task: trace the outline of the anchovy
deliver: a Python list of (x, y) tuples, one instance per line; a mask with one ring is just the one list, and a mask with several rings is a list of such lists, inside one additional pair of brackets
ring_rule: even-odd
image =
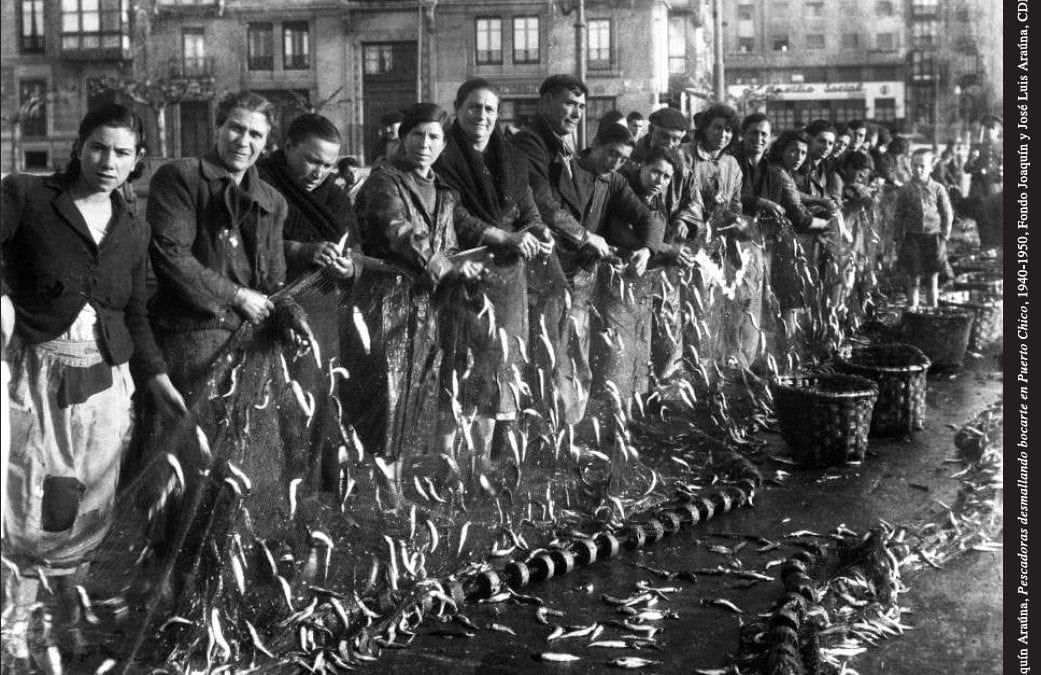
[(566, 653), (543, 652), (536, 655), (539, 660), (549, 662), (558, 662), (562, 663), (573, 662), (581, 660), (581, 657)]
[(738, 614), (743, 614), (744, 611), (728, 600), (720, 598), (713, 599), (701, 599), (701, 605), (709, 605), (716, 606), (727, 609)]
[(637, 657), (624, 657), (614, 659), (610, 662), (613, 666), (626, 669), (639, 669), (654, 665), (660, 665), (661, 661), (654, 661)]
[(365, 322), (363, 314), (357, 306), (352, 307), (352, 315), (354, 326), (361, 340), (363, 349), (365, 354), (369, 354), (371, 350), (371, 340), (368, 328)]

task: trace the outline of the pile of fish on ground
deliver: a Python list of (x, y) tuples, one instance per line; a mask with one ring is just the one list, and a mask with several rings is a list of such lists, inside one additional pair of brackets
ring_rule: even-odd
[(741, 629), (741, 652), (733, 665), (739, 672), (772, 675), (792, 673), (856, 673), (848, 662), (881, 640), (901, 635), (914, 628), (903, 620), (907, 610), (899, 605), (899, 596), (908, 590), (905, 581), (928, 569), (942, 570), (945, 564), (968, 551), (1000, 551), (1001, 543), (995, 541), (1002, 529), (1002, 405), (999, 401), (956, 430), (957, 457), (947, 461), (965, 466), (950, 477), (962, 483), (954, 505), (939, 504), (940, 509), (926, 525), (914, 528), (883, 522), (864, 536), (841, 527), (830, 537), (838, 541), (833, 545), (809, 544), (781, 565), (779, 575), (785, 591), (772, 607)]

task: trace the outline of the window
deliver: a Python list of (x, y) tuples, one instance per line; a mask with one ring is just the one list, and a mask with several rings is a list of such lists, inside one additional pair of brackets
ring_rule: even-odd
[(388, 44), (380, 45), (365, 45), (363, 51), (363, 71), (365, 75), (375, 75), (392, 71), (394, 66), (393, 59), (393, 46)]
[(128, 9), (129, 0), (62, 0), (62, 48), (66, 50), (111, 49), (129, 50)]
[(182, 33), (182, 59), (183, 71), (185, 75), (196, 75), (205, 73), (205, 36), (203, 28), (183, 28)]
[(612, 28), (610, 19), (593, 19), (588, 22), (588, 68), (592, 70), (609, 70), (612, 66)]
[(20, 81), (19, 88), (19, 96), (20, 110), (22, 114), (21, 125), (22, 134), (27, 137), (43, 137), (47, 135), (47, 81), (42, 79), (38, 80), (27, 80)]
[(671, 16), (669, 20), (668, 49), (668, 70), (670, 74), (685, 74), (687, 69), (687, 47), (686, 26), (687, 20), (685, 16)]
[(476, 21), (476, 64), (480, 65), (495, 64), (502, 64), (502, 23), (500, 18), (479, 18)]
[(288, 22), (283, 25), (283, 69), (288, 70), (304, 70), (310, 68), (309, 49), (309, 26), (307, 22)]
[(935, 63), (930, 53), (920, 51), (911, 51), (911, 69), (912, 79), (917, 81), (926, 80), (932, 80), (934, 76)]
[(502, 99), (500, 107), (500, 114), (498, 120), (500, 127), (504, 128), (508, 125), (512, 125), (516, 127), (521, 128), (529, 125), (536, 115), (538, 103), (536, 99)]
[(880, 33), (876, 35), (876, 41), (877, 49), (881, 51), (893, 51), (896, 47), (895, 33)]
[(617, 108), (615, 97), (588, 97), (585, 116), (588, 121), (587, 136), (590, 139), (594, 137), (599, 128), (599, 119), (606, 113)]
[(909, 105), (912, 109), (910, 117), (912, 119), (924, 122), (932, 122), (936, 111), (935, 104), (934, 89), (932, 85), (925, 87), (917, 87), (913, 89), (909, 98)]
[(45, 150), (26, 150), (24, 153), (24, 169), (32, 171), (49, 170), (49, 153)]
[(788, 36), (779, 36), (772, 38), (771, 43), (773, 51), (785, 52), (789, 51), (790, 45)]
[(807, 2), (805, 6), (806, 8), (806, 14), (811, 17), (819, 17), (824, 15), (824, 2)]
[(876, 14), (886, 17), (895, 15), (894, 3), (890, 0), (881, 0), (876, 3)]
[(795, 110), (792, 102), (772, 102), (767, 104), (767, 116), (776, 135), (782, 132), (793, 128), (795, 121)]
[(860, 47), (860, 33), (843, 33), (841, 37), (841, 46), (845, 49), (855, 49)]
[(540, 59), (539, 17), (535, 16), (513, 17), (513, 59), (514, 63), (530, 64), (539, 63)]
[(896, 98), (875, 98), (875, 112), (874, 119), (880, 122), (892, 122), (896, 120)]
[(917, 17), (924, 16), (934, 16), (937, 14), (938, 6), (938, 0), (912, 0), (912, 14)]
[(274, 66), (273, 54), (274, 50), (273, 23), (250, 23), (248, 27), (247, 60), (248, 70), (268, 71), (273, 70)]
[(21, 0), (20, 22), (21, 52), (44, 52), (43, 0)]
[(737, 14), (739, 21), (752, 21), (754, 18), (754, 6), (752, 5), (743, 4), (738, 6)]
[(927, 21), (918, 21), (912, 22), (912, 48), (929, 48), (937, 45), (937, 23), (934, 19)]
[(825, 46), (825, 38), (823, 34), (808, 34), (806, 37), (806, 44), (808, 49), (823, 49)]
[(754, 38), (738, 38), (738, 53), (751, 53), (754, 49)]

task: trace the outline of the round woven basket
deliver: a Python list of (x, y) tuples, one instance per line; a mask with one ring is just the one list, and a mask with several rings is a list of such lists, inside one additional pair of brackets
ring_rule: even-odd
[(921, 430), (924, 425), (926, 404), (927, 374), (930, 362), (920, 349), (912, 345), (900, 343), (881, 343), (866, 347), (855, 349), (849, 357), (837, 359), (838, 368), (846, 373), (863, 377), (875, 381), (879, 388), (878, 398), (874, 406), (870, 427), (870, 436), (881, 436), (899, 434)]
[(865, 378), (843, 374), (783, 376), (770, 385), (782, 434), (797, 462), (817, 466), (830, 466), (863, 459), (867, 448), (869, 427), (873, 408), (878, 395), (878, 385)]
[(974, 319), (970, 333), (968, 349), (972, 351), (981, 351), (1002, 342), (1003, 334), (1003, 299), (985, 294), (971, 293), (973, 299), (965, 301), (955, 300), (941, 300), (940, 305), (945, 308), (961, 310), (972, 314)]
[(904, 314), (903, 327), (905, 340), (922, 350), (932, 363), (932, 368), (936, 370), (946, 370), (962, 368), (974, 319), (971, 313), (961, 309), (941, 308), (909, 310)]

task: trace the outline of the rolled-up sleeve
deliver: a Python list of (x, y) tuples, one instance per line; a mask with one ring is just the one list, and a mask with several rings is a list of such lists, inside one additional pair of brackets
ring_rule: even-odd
[[(190, 191), (186, 177), (175, 164), (165, 164), (151, 178), (146, 215), (152, 230), (151, 255), (155, 272), (161, 283), (169, 286), (187, 303), (204, 311), (215, 314), (233, 302), (237, 286), (232, 280), (202, 264), (193, 254), (193, 248), (200, 225), (194, 196)], [(283, 280), (285, 263), (280, 240), (277, 252), (281, 262)]]

